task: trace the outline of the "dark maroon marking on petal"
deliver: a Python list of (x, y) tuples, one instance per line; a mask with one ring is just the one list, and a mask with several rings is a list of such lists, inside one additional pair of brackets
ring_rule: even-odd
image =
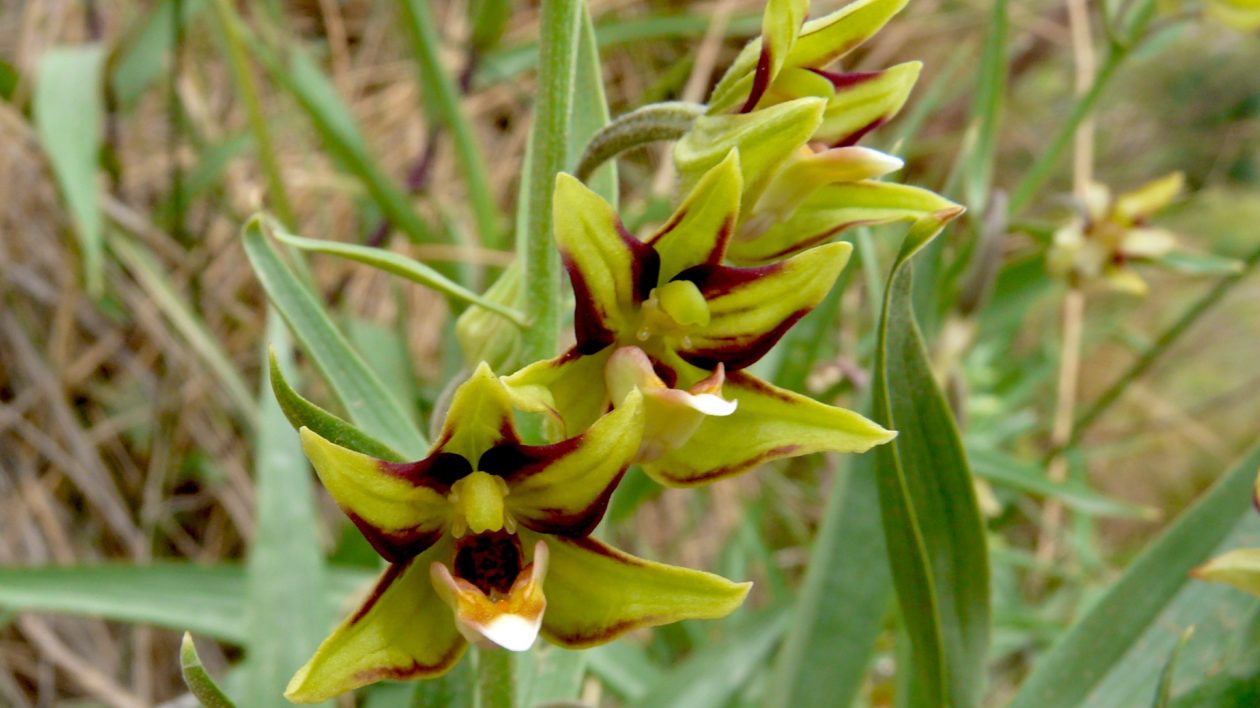
[(682, 209), (672, 215), (669, 220), (645, 241), (649, 245), (653, 246), (658, 242), (666, 235), (671, 232), (680, 224), (687, 214), (687, 210)]
[(885, 115), (875, 120), (833, 144), (833, 147), (847, 147), (855, 145), (866, 135), (872, 131), (878, 128), (888, 121)]
[(510, 485), (539, 472), (575, 450), (580, 446), (583, 434), (557, 443), (546, 445), (528, 445), (510, 442), (497, 445), (483, 453), (478, 463), (478, 469), (492, 475), (502, 477)]
[(544, 518), (522, 518), (518, 522), (535, 532), (567, 537), (582, 538), (589, 536), (596, 528), (604, 516), (612, 494), (628, 468), (628, 465), (621, 469), (602, 491), (599, 496), (584, 508), (575, 512), (569, 512), (557, 509), (543, 509)]
[(756, 267), (735, 267), (707, 264), (698, 265), (683, 271), (674, 277), (673, 281), (685, 280), (695, 283), (707, 301), (727, 294), (737, 288), (748, 284), (760, 278), (768, 276), (782, 269), (782, 262)]
[[(730, 214), (719, 227), (718, 234), (713, 246), (701, 265), (716, 265), (721, 263), (734, 230), (736, 214)], [(667, 234), (677, 227), (685, 213), (678, 213), (664, 226), (650, 238), (647, 242), (654, 245)], [(673, 279), (676, 274), (665, 272), (664, 277)]]
[(632, 630), (644, 627), (658, 626), (666, 621), (666, 615), (645, 615), (632, 620), (627, 620), (604, 626), (601, 631), (575, 634), (563, 634), (546, 628), (547, 617), (544, 613), (543, 623), (544, 627), (543, 634), (556, 645), (572, 649), (588, 648), (609, 642)]
[(710, 470), (701, 475), (687, 475), (683, 477), (673, 476), (680, 481), (685, 480), (688, 485), (694, 485), (721, 478), (739, 474), (769, 460), (793, 456), (801, 448), (797, 445), (785, 445), (770, 449), (753, 458), (731, 465)]
[(731, 341), (731, 345), (687, 350), (678, 349), (679, 356), (689, 363), (707, 371), (713, 370), (719, 362), (724, 364), (728, 372), (734, 372), (754, 364), (767, 353), (798, 320), (810, 311), (812, 307), (796, 311), (771, 330), (750, 339), (746, 338)]
[(413, 559), (407, 559), (400, 562), (392, 563), (386, 570), (374, 586), (366, 601), (356, 610), (349, 620), (349, 625), (359, 622), (375, 605), (380, 600), (384, 593), (406, 570), (410, 565)]
[(788, 247), (774, 253), (760, 257), (764, 259), (783, 258), (795, 254), (828, 240), (832, 237), (841, 232), (854, 227), (884, 223), (885, 220), (872, 219), (868, 220), (857, 220), (843, 223), (802, 240)]
[(451, 650), (441, 657), (434, 664), (424, 664), (414, 661), (408, 666), (380, 667), (359, 672), (354, 675), (355, 684), (362, 685), (383, 680), (408, 680), (424, 675), (432, 677), (448, 670), (456, 663), (466, 650), (467, 646), (467, 640), (457, 636)]
[(649, 357), (653, 370), (656, 374), (668, 388), (673, 388), (677, 385), (678, 376), (677, 372), (671, 367), (653, 357)]
[(634, 285), (634, 304), (638, 305), (648, 298), (651, 292), (659, 283), (660, 271), (660, 255), (650, 244), (642, 242), (624, 228), (619, 218), (615, 224), (619, 234), (631, 253), (632, 271), (631, 281)]
[(767, 45), (763, 43), (754, 76), (753, 83), (748, 99), (738, 112), (743, 113), (751, 112), (764, 94), (769, 85), (772, 60), (770, 49)]
[(884, 71), (862, 72), (832, 72), (820, 69), (813, 68), (809, 68), (810, 71), (830, 81), (835, 89), (840, 90), (858, 85), (877, 78), (883, 75)]
[(605, 318), (599, 309), (583, 276), (573, 260), (566, 254), (561, 257), (570, 278), (571, 286), (575, 296), (574, 328), (576, 343), (575, 349), (580, 353), (588, 355), (596, 353), (614, 342), (616, 338), (615, 333), (605, 325)]
[(726, 379), (726, 383), (753, 390), (757, 394), (793, 404), (797, 399), (791, 392), (777, 388), (757, 377), (742, 371), (730, 373)]
[(496, 594), (507, 595), (520, 574), (524, 561), (520, 540), (517, 535), (501, 531), (469, 535), (458, 539), (453, 565), (454, 576), (470, 582), (489, 598)]
[(377, 553), (383, 558), (393, 563), (400, 563), (408, 560), (428, 549), (440, 538), (442, 533), (440, 529), (427, 530), (418, 528), (396, 531), (385, 531), (352, 512), (344, 510), (346, 514)]
[(473, 471), (470, 462), (456, 453), (439, 452), (418, 461), (407, 463), (380, 462), (379, 467), (386, 472), (419, 486), (427, 487), (443, 495), (449, 493), (451, 485), (469, 474)]

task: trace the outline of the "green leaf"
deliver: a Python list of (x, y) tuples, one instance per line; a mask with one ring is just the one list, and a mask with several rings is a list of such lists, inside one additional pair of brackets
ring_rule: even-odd
[(1179, 663), (1186, 665), (1199, 644), (1211, 644), (1208, 624), (1239, 616), (1241, 608), (1255, 608), (1256, 600), (1232, 590), (1192, 582), (1187, 575), (1227, 541), (1230, 547), (1260, 544), (1260, 522), (1251, 512), (1251, 488), (1260, 459), (1260, 447), (1256, 447), (1127, 566), (1125, 574), (1074, 623), (1033, 668), (1011, 705), (1015, 708), (1044, 708), (1118, 705), (1148, 700), (1153, 675), (1179, 638), (1181, 629), (1191, 624), (1200, 625)]
[(431, 288), (446, 296), (453, 303), (470, 303), (501, 315), (519, 326), (524, 326), (527, 322), (522, 314), (508, 307), (475, 293), (452, 281), (433, 268), (423, 263), (386, 249), (332, 241), (305, 238), (277, 230), (273, 234), (279, 241), (301, 250), (331, 255), (362, 263)]
[(638, 701), (661, 681), (662, 672), (642, 648), (629, 642), (614, 642), (589, 649), (583, 653), (587, 658), (591, 673), (599, 678), (606, 688), (627, 701)]
[[(324, 556), (319, 545), (319, 515), (301, 447), (265, 380), (259, 398), (259, 424), (255, 441), (254, 469), (255, 475), (256, 525), (249, 555), (245, 616), (249, 633), (245, 695), (251, 696), (251, 706), (288, 706), (282, 694), (289, 679), (315, 651), (333, 620), (326, 601)], [(284, 363), (291, 366), (292, 348), (280, 318), (272, 310), (268, 312), (267, 339), (271, 346), (270, 364), (278, 371)]]
[(874, 454), (850, 458), (850, 463), (834, 481), (822, 522), (813, 544), (803, 585), (791, 624), (776, 663), (767, 704), (768, 708), (826, 708), (851, 705), (862, 687), (883, 625), (892, 590), (890, 571), (882, 530), (874, 463)]
[(166, 56), (173, 46), (175, 30), (174, 14), (176, 8), (182, 9), (181, 30), (186, 32), (189, 25), (204, 8), (203, 0), (161, 0), (152, 9), (143, 15), (143, 25), (130, 32), (124, 44), (116, 50), (111, 60), (110, 85), (118, 105), (125, 109), (134, 107), (141, 95), (158, 79), (167, 74), (169, 65), (166, 60)]
[(1153, 708), (1168, 708), (1171, 704), (1173, 675), (1180, 652), (1193, 634), (1194, 627), (1190, 626), (1182, 634), (1180, 640), (1169, 655), (1168, 659), (1160, 675), (1160, 679), (1153, 704)]
[(98, 158), (104, 118), (102, 87), (103, 48), (97, 44), (72, 47), (58, 47), (45, 52), (40, 60), (33, 101), (34, 123), (40, 141), (49, 158), (54, 175), (68, 209), (80, 246), (87, 291), (95, 298), (103, 293), (103, 256), (104, 222), (100, 207), (100, 194), (98, 182)]
[(937, 385), (913, 312), (910, 260), (941, 228), (936, 222), (920, 221), (911, 229), (894, 264), (885, 293), (878, 338), (873, 396), (875, 420), (899, 433), (896, 440), (875, 450), (883, 525), (902, 617), (911, 642), (915, 677), (925, 699), (932, 705), (977, 706), (981, 696), (990, 625), (989, 570), (984, 523), (975, 497), (974, 482), (948, 403)]
[(1097, 492), (1077, 479), (1059, 483), (1049, 480), (1042, 468), (1034, 464), (1022, 461), (997, 450), (968, 446), (968, 455), (974, 474), (991, 482), (1024, 492), (1059, 500), (1066, 506), (1085, 514), (1103, 517), (1126, 518), (1152, 520), (1158, 518), (1158, 511), (1153, 508), (1112, 498)]
[(518, 706), (537, 706), (550, 703), (576, 700), (579, 696), (586, 671), (586, 652), (574, 651), (548, 645), (543, 645), (517, 655), (516, 669), (518, 677), (516, 685)]
[[(171, 563), (139, 566), (113, 564), (64, 567), (0, 567), (0, 606), (16, 610), (59, 613), (155, 625), (172, 629), (191, 631), (199, 635), (239, 644), (246, 643), (247, 629), (244, 615), (246, 575), (242, 567), (229, 565), (207, 566)], [(342, 569), (331, 574), (327, 595), (329, 606), (337, 605), (349, 594), (374, 578), (376, 574), (360, 569)]]
[(201, 704), (205, 708), (235, 708), (234, 704), (223, 692), (205, 670), (190, 634), (185, 632), (181, 643), (180, 656), (181, 671), (184, 681), (190, 692)]
[(304, 284), (295, 277), (268, 242), (261, 217), (254, 217), (244, 228), (242, 237), (246, 252), (264, 289), (305, 350), (313, 359), (354, 422), (371, 435), (410, 459), (419, 459), (427, 453), (427, 440), (415, 425), (407, 410), (364, 363), (326, 314), (322, 305)]
[[(609, 123), (610, 116), (604, 89), (599, 50), (588, 6), (583, 3), (580, 21), (581, 25), (579, 37), (568, 153), (571, 158), (581, 156), (588, 143)], [(618, 204), (618, 175), (616, 165), (610, 164), (597, 170), (586, 180), (590, 187), (616, 209)]]

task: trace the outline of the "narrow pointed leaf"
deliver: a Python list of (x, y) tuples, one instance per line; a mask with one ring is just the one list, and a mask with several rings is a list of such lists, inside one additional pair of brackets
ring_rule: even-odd
[(256, 274), (273, 303), (307, 353), (311, 356), (354, 422), (364, 428), (366, 432), (412, 460), (426, 455), (428, 444), (403, 406), (367, 366), (332, 322), (317, 299), (280, 259), (267, 240), (261, 218), (254, 218), (246, 225), (243, 232), (243, 244)]
[(180, 656), (180, 666), (183, 679), (190, 692), (204, 708), (235, 708), (235, 704), (228, 698), (204, 668), (190, 634), (185, 632), (181, 643)]
[(932, 705), (977, 706), (981, 699), (990, 626), (989, 571), (985, 529), (974, 491), (974, 481), (948, 404), (937, 385), (912, 310), (910, 260), (941, 228), (937, 222), (917, 222), (907, 236), (886, 288), (878, 340), (873, 397), (876, 421), (899, 432), (897, 440), (876, 450), (882, 520), (901, 613), (912, 645), (913, 669), (924, 698)]

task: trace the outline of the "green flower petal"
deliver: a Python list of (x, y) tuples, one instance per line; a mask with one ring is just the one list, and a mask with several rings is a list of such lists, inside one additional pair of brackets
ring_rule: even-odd
[(512, 421), (512, 395), (487, 364), (481, 363), (469, 378), (455, 390), (444, 423), (442, 431), (434, 447), (434, 452), (453, 453), (471, 462), (477, 461), (485, 451), (505, 441), (512, 442), (517, 440)]
[(612, 412), (602, 417), (579, 436), (551, 445), (535, 446), (511, 445), (486, 453), (479, 466), (493, 474), (501, 464), (510, 493), (506, 497), (507, 507), (513, 518), (534, 531), (570, 535), (585, 535), (591, 532), (602, 518), (612, 491), (638, 452), (643, 430), (643, 402), (641, 393), (633, 392)]
[(608, 347), (592, 355), (582, 355), (575, 349), (553, 359), (536, 362), (503, 379), (509, 390), (516, 406), (526, 411), (547, 414), (555, 427), (549, 439), (571, 438), (588, 427), (607, 410), (610, 400), (604, 384), (604, 368), (614, 348)]
[(428, 473), (433, 465), (446, 463), (447, 459), (432, 457), (417, 463), (401, 464), (388, 462), (336, 445), (303, 426), (299, 431), (303, 449), (326, 489), (381, 555), (392, 561), (404, 560), (429, 547), (441, 534), (449, 519), (450, 507), (445, 497), (446, 487), (430, 482)]
[(557, 175), (554, 198), (555, 237), (570, 277), (576, 299), (575, 328), (578, 350), (585, 354), (595, 353), (615, 340), (615, 333), (624, 331), (631, 326), (634, 309), (657, 283), (660, 263), (655, 251), (625, 231), (613, 208), (603, 199), (572, 176), (562, 173)]
[(696, 282), (708, 302), (712, 318), (707, 326), (694, 328), (677, 351), (687, 362), (706, 370), (712, 370), (719, 361), (731, 370), (746, 367), (761, 358), (796, 321), (807, 313), (822, 300), (847, 262), (852, 249), (846, 242), (817, 247), (783, 262), (756, 268), (704, 267), (691, 270), (681, 276)]
[(805, 23), (786, 63), (791, 66), (822, 69), (874, 36), (883, 26), (907, 4), (909, 0), (857, 0), (825, 16)]
[(662, 625), (686, 619), (710, 619), (725, 616), (741, 605), (752, 583), (735, 583), (710, 573), (670, 566), (641, 559), (612, 548), (591, 538), (546, 537), (550, 553), (550, 565), (545, 585), (548, 608), (543, 618), (542, 634), (552, 642), (568, 648), (581, 648), (605, 643), (637, 628)]
[(909, 96), (918, 78), (922, 64), (916, 61), (897, 65), (882, 71), (825, 75), (833, 84), (835, 91), (828, 101), (822, 124), (814, 135), (814, 139), (829, 144), (850, 145), (875, 128), (889, 121), (899, 112)]
[(800, 31), (808, 11), (808, 0), (769, 0), (763, 14), (762, 43), (750, 93), (741, 111), (748, 112), (754, 108), (767, 88), (773, 83), (786, 62)]
[(1194, 577), (1201, 580), (1226, 584), (1260, 597), (1260, 549), (1244, 548), (1229, 551), (1192, 571)]
[(738, 474), (766, 461), (821, 452), (862, 452), (892, 439), (896, 434), (852, 411), (823, 404), (812, 399), (771, 385), (747, 374), (736, 372), (728, 377), (723, 389), (724, 396), (738, 401), (737, 409), (727, 417), (707, 417), (687, 443), (656, 461), (644, 465), (645, 471), (660, 483), (672, 486), (694, 486)]
[(958, 205), (926, 189), (894, 183), (874, 181), (861, 181), (824, 186), (812, 193), (787, 220), (777, 223), (759, 235), (749, 238), (738, 234), (730, 242), (726, 256), (732, 262), (747, 264), (774, 261), (826, 241), (850, 227), (914, 220), (933, 214), (944, 223), (963, 211)]
[(750, 209), (784, 160), (807, 142), (821, 123), (826, 99), (813, 97), (799, 99), (746, 114), (732, 115), (708, 115), (698, 118), (690, 131), (675, 145), (673, 157), (684, 187), (696, 184), (702, 175), (726, 158), (732, 149), (738, 149), (744, 188), (742, 206)]
[(668, 280), (683, 270), (697, 265), (720, 263), (739, 214), (741, 193), (743, 185), (739, 155), (736, 150), (731, 150), (722, 161), (707, 172), (663, 227), (647, 240), (660, 256), (660, 280)]
[(430, 581), (429, 565), (451, 553), (449, 542), (442, 542), (410, 562), (390, 566), (372, 591), (366, 602), (323, 642), (315, 654), (290, 682), (284, 696), (295, 703), (316, 703), (361, 686), (383, 680), (402, 680), (435, 677), (447, 671), (460, 659), (467, 645), (457, 630), (450, 610), (437, 595)]

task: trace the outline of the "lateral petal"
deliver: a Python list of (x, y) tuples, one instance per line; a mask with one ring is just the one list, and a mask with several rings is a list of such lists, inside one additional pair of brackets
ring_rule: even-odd
[(834, 92), (828, 101), (822, 124), (814, 136), (815, 140), (834, 145), (852, 145), (872, 130), (886, 123), (896, 116), (908, 98), (918, 78), (922, 64), (916, 61), (900, 64), (881, 71), (842, 73), (818, 72), (833, 83)]
[(743, 184), (738, 151), (732, 148), (724, 159), (706, 173), (666, 223), (647, 240), (660, 256), (660, 279), (666, 281), (685, 269), (698, 265), (720, 263), (740, 210), (740, 196)]
[(443, 541), (415, 559), (389, 567), (362, 606), (342, 623), (321, 645), (312, 658), (293, 677), (284, 694), (294, 703), (316, 703), (353, 689), (382, 680), (403, 680), (435, 677), (448, 671), (460, 658), (468, 645), (457, 630), (450, 610), (437, 595), (430, 580), (429, 565), (438, 558), (450, 553), (450, 543)]
[(799, 318), (807, 313), (822, 300), (847, 262), (852, 249), (848, 243), (836, 243), (817, 247), (785, 261), (755, 268), (709, 267), (703, 266), (681, 274), (679, 278), (694, 281), (708, 300), (711, 316), (707, 326), (694, 328), (677, 352), (685, 361), (710, 371), (719, 362), (725, 363), (728, 371), (744, 368), (759, 360)]
[(466, 462), (458, 457), (438, 454), (415, 463), (402, 464), (383, 461), (334, 444), (304, 426), (299, 432), (303, 449), (325, 488), (378, 552), (386, 559), (395, 562), (404, 561), (423, 551), (435, 542), (448, 522), (450, 508), (445, 496), (449, 488), (444, 480), (452, 476), (451, 472), (470, 471)]
[(603, 371), (613, 348), (607, 347), (594, 355), (582, 355), (575, 348), (553, 359), (536, 362), (503, 379), (509, 390), (516, 405), (523, 410), (547, 415), (556, 428), (551, 439), (573, 437), (588, 427), (609, 409), (610, 399), (603, 383)]
[(546, 541), (550, 550), (550, 568), (546, 579), (547, 611), (543, 618), (542, 633), (552, 642), (568, 648), (582, 648), (605, 643), (637, 628), (663, 625), (687, 619), (710, 619), (725, 616), (741, 605), (752, 583), (735, 583), (714, 574), (657, 563), (632, 556), (591, 538), (548, 537)]
[(819, 452), (862, 452), (892, 439), (896, 434), (852, 411), (824, 404), (802, 395), (775, 387), (748, 374), (738, 372), (728, 375), (723, 392), (739, 404), (730, 416), (706, 418), (686, 444), (663, 455), (659, 460), (644, 465), (645, 471), (660, 483), (671, 486), (695, 486), (738, 474), (767, 461)]
[(572, 535), (586, 535), (592, 531), (602, 518), (613, 489), (634, 458), (640, 445), (643, 428), (642, 394), (633, 391), (613, 412), (601, 417), (582, 434), (555, 444), (539, 446), (508, 444), (487, 452), (478, 464), (481, 470), (504, 477), (510, 490), (505, 501), (512, 517), (527, 528), (544, 533)]
[(557, 175), (554, 197), (555, 236), (576, 297), (574, 324), (578, 351), (584, 354), (595, 353), (614, 341), (618, 332), (623, 332), (631, 326), (634, 309), (658, 283), (659, 260), (655, 250), (626, 232), (612, 207), (598, 195), (570, 175), (561, 173)]

